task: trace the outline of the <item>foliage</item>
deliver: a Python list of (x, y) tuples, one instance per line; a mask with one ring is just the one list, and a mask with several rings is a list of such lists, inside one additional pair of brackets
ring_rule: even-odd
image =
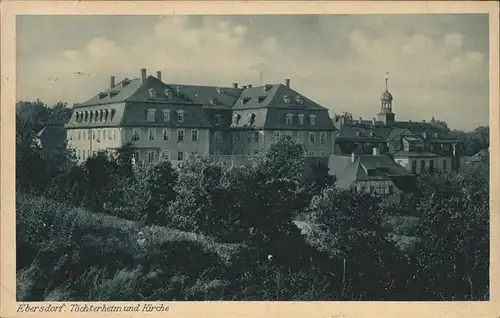
[(422, 196), (417, 207), (422, 216), (421, 223), (418, 229), (419, 241), (415, 257), (416, 267), (416, 279), (411, 287), (418, 289), (424, 299), (469, 300), (487, 299), (489, 294), (488, 289), (489, 265), (489, 187), (487, 167), (478, 167), (464, 172), (435, 176), (426, 176), (419, 181), (423, 188)]
[(319, 195), (312, 199), (310, 208), (311, 220), (314, 225), (308, 236), (309, 241), (320, 250), (329, 252), (332, 256), (342, 260), (345, 264), (343, 288), (340, 296), (362, 300), (387, 299), (399, 294), (398, 289), (403, 287), (395, 282), (399, 275), (406, 275), (399, 272), (405, 264), (404, 260), (388, 237), (382, 225), (383, 216), (379, 207), (379, 199), (369, 194), (339, 190), (335, 188), (327, 188)]
[[(17, 296), (19, 300), (349, 300), (488, 299), (489, 241), (489, 171), (487, 154), (478, 166), (468, 166), (458, 173), (419, 176), (419, 193), (403, 204), (390, 204), (370, 195), (336, 189), (326, 166), (319, 164), (311, 166), (311, 175), (306, 175), (302, 146), (285, 136), (266, 152), (258, 156), (251, 167), (229, 167), (208, 157), (192, 156), (177, 171), (169, 161), (162, 161), (150, 167), (138, 168), (132, 165), (133, 144), (126, 144), (113, 155), (103, 151), (79, 165), (72, 165), (72, 154), (63, 147), (48, 150), (38, 146), (34, 137), (41, 128), (49, 124), (63, 125), (72, 112), (63, 103), (49, 108), (39, 101), (18, 103), (16, 110), (16, 173), (17, 191), (16, 196)], [(481, 127), (464, 135), (472, 150), (487, 146), (488, 127)], [(399, 252), (393, 237), (419, 235), (414, 253), (407, 256)], [(308, 227), (302, 234), (294, 222), (298, 215)]]
[(464, 143), (464, 151), (466, 155), (472, 155), (477, 153), (482, 150), (489, 148), (489, 126), (481, 126), (476, 128), (472, 131), (467, 131), (469, 132), (464, 131), (454, 130), (453, 133), (457, 135), (459, 140)]

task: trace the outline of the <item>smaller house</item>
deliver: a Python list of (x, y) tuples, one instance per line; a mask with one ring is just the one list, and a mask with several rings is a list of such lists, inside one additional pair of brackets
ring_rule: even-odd
[(371, 193), (381, 196), (390, 201), (396, 202), (400, 202), (416, 191), (416, 175), (409, 172), (404, 168), (399, 165), (390, 157), (386, 155), (380, 155), (375, 149), (373, 155), (364, 155), (354, 154), (350, 157), (342, 156), (331, 156), (329, 162), (330, 173), (336, 176), (337, 180), (337, 186), (342, 189)]

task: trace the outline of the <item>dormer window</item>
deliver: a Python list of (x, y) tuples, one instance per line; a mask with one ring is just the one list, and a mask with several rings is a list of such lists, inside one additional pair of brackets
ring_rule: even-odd
[(118, 92), (114, 91), (109, 93), (110, 98), (112, 98), (116, 96), (117, 94), (118, 96)]
[(434, 133), (434, 138), (438, 138), (439, 134), (438, 133)]
[(268, 84), (263, 87), (264, 93), (266, 93), (270, 90), (271, 90), (272, 87), (273, 86)]
[(250, 99), (249, 97), (245, 97), (243, 98), (242, 98), (240, 102), (242, 106), (247, 103)]
[(164, 122), (169, 122), (170, 120), (170, 110), (168, 109), (164, 109), (163, 111), (162, 109), (163, 114)]
[(181, 95), (180, 88), (178, 85), (176, 88), (176, 92), (177, 96), (180, 96)]
[(100, 94), (99, 92), (98, 99), (100, 100), (104, 99), (105, 97), (106, 99), (107, 93), (101, 92)]
[(291, 99), (288, 95), (284, 95), (283, 97), (283, 101), (287, 104), (290, 104), (291, 103)]
[(315, 125), (316, 121), (316, 115), (310, 115), (310, 125), (313, 126)]
[(360, 131), (358, 131), (357, 133), (356, 131), (356, 136), (360, 137), (362, 135)]
[(157, 94), (156, 96), (156, 91), (152, 88), (151, 88), (148, 90), (150, 98), (156, 98)]
[(178, 110), (177, 113), (177, 122), (179, 123), (183, 123), (184, 121), (184, 110)]
[(289, 113), (287, 114), (286, 115), (286, 125), (292, 125), (293, 119), (293, 114)]
[(199, 92), (195, 92), (194, 96), (195, 100), (198, 100), (199, 96)]
[(216, 89), (217, 95), (219, 95), (220, 97), (221, 93), (221, 88), (217, 87)]
[(127, 78), (126, 78), (122, 81), (121, 86), (122, 88), (126, 87), (130, 82), (131, 81)]
[(422, 133), (422, 138), (426, 139), (427, 138), (427, 134), (425, 133), (426, 132)]
[(220, 126), (221, 122), (221, 115), (217, 114), (214, 118), (215, 118), (215, 126)]
[(155, 109), (148, 109), (147, 112), (147, 121), (153, 122), (155, 121), (155, 117), (156, 111)]
[(212, 105), (216, 105), (216, 102), (214, 98), (209, 98), (209, 104)]
[(373, 132), (371, 132), (369, 133), (370, 137), (374, 137), (375, 135), (375, 133)]
[(167, 99), (173, 98), (172, 97), (172, 93), (170, 88), (166, 88), (164, 91), (164, 94)]
[(298, 114), (298, 119), (299, 125), (303, 125), (304, 123), (304, 114)]
[(257, 101), (259, 104), (263, 102), (266, 98), (265, 96), (259, 96)]
[(296, 95), (296, 102), (299, 104), (303, 104), (304, 100), (302, 96), (298, 95), (297, 97)]

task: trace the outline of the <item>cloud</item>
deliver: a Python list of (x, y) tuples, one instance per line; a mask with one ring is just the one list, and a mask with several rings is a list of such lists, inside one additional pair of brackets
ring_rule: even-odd
[[(477, 37), (466, 36), (467, 29), (458, 24), (459, 18), (417, 18), (357, 16), (339, 18), (326, 16), (301, 18), (295, 24), (293, 17), (270, 18), (269, 24), (263, 25), (264, 18), (259, 17), (259, 23), (250, 23), (241, 17), (223, 16), (192, 17), (186, 16), (159, 17), (154, 23), (138, 31), (139, 25), (122, 26), (121, 34), (133, 34), (125, 41), (113, 35), (96, 34), (76, 47), (54, 50), (51, 54), (20, 59), (19, 98), (28, 99), (83, 101), (107, 86), (109, 76), (114, 75), (118, 79), (125, 77), (138, 77), (141, 68), (147, 68), (152, 75), (157, 70), (163, 71), (165, 82), (230, 86), (233, 82), (258, 84), (262, 73), (264, 83), (280, 82), (285, 78), (292, 78), (292, 87), (335, 112), (347, 110), (369, 119), (379, 111), (379, 96), (384, 87), (385, 72), (390, 72), (389, 87), (395, 97), (394, 106), (397, 118), (418, 120), (434, 116), (439, 119), (449, 120), (452, 126), (485, 124), (488, 114), (488, 51), (477, 51), (469, 42)], [(472, 103), (479, 107), (472, 116), (464, 115)], [(74, 72), (87, 72), (89, 76), (75, 77)], [(52, 75), (62, 79), (57, 84), (49, 80)], [(260, 72), (256, 72), (255, 65), (266, 65)], [(444, 23), (447, 30), (437, 31)], [(306, 30), (303, 21), (308, 21)]]
[(93, 39), (88, 45), (87, 48), (88, 54), (91, 59), (98, 60), (110, 56), (116, 55), (118, 52), (118, 48), (114, 42), (102, 37), (98, 37)]

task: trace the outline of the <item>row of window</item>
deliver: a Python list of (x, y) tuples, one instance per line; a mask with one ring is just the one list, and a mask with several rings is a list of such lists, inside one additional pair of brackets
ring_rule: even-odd
[[(430, 172), (434, 172), (435, 168), (435, 160), (431, 159), (428, 165), (426, 165), (426, 160), (420, 160), (420, 170), (421, 172), (426, 171), (426, 169)], [(412, 173), (416, 174), (417, 172), (417, 164), (418, 166), (417, 160), (413, 160), (411, 169)], [(442, 163), (441, 170), (443, 171), (447, 171), (448, 169), (448, 163), (446, 159), (442, 159)], [(398, 163), (401, 164), (403, 163), (402, 160), (397, 160)]]
[[(295, 122), (293, 120), (294, 114), (288, 113), (287, 115), (286, 113), (285, 121), (286, 125), (291, 125)], [(316, 124), (316, 115), (311, 114), (310, 116), (309, 114), (309, 123), (312, 127), (313, 126)], [(298, 114), (297, 116), (299, 125), (304, 125), (304, 114)]]
[[(261, 132), (257, 131), (246, 131), (246, 139), (248, 143), (259, 143), (261, 140)], [(245, 140), (245, 132), (243, 131), (232, 133), (232, 139), (233, 143)], [(293, 134), (290, 130), (283, 133), (280, 131), (274, 131), (274, 141), (278, 141), (283, 136), (288, 136), (293, 138)], [(142, 128), (133, 128), (131, 139), (136, 141), (142, 139)], [(165, 128), (162, 132), (162, 137), (163, 141), (171, 141), (171, 129)], [(155, 128), (148, 128), (147, 137), (149, 141), (154, 141), (156, 138)], [(177, 129), (177, 141), (181, 142), (185, 140), (185, 129)], [(191, 141), (199, 141), (199, 131), (196, 129), (191, 129)], [(325, 144), (328, 136), (327, 132), (320, 132), (319, 139), (320, 144)], [(316, 143), (316, 132), (308, 132), (308, 141), (313, 144)], [(219, 143), (222, 139), (222, 133), (219, 131), (214, 131), (214, 140)], [(303, 132), (298, 131), (295, 135), (296, 140), (303, 141)]]
[[(421, 143), (417, 145), (413, 145), (407, 142), (405, 142), (404, 141), (403, 146), (404, 151), (423, 151), (425, 150), (425, 146)], [(433, 152), (433, 151), (437, 151), (439, 146), (434, 144), (432, 144), (428, 146), (430, 151)], [(450, 150), (449, 145), (450, 144), (442, 144), (440, 145), (441, 149), (442, 149), (446, 151)]]
[[(151, 122), (155, 122), (156, 120), (156, 109), (148, 109), (146, 115), (146, 117), (147, 121)], [(183, 110), (176, 110), (176, 122), (179, 123), (184, 123), (185, 115), (185, 111)], [(163, 121), (166, 122), (170, 122), (171, 120), (171, 110), (167, 109), (163, 109), (162, 111), (163, 115)]]
[[(308, 141), (313, 144), (316, 142), (316, 132), (309, 132), (308, 135)], [(320, 144), (325, 144), (325, 143), (327, 139), (327, 132), (320, 132), (320, 139), (319, 137)], [(301, 131), (297, 131), (295, 135), (295, 139), (298, 141), (303, 141), (303, 135)], [(282, 137), (282, 132), (280, 131), (275, 131), (274, 133), (274, 137), (275, 141), (277, 141)], [(293, 138), (293, 134), (291, 131), (287, 131), (283, 133), (284, 136), (289, 136), (287, 137)]]
[(358, 192), (365, 193), (370, 193), (382, 195), (389, 195), (394, 194), (394, 186), (391, 184), (387, 182), (372, 183), (368, 184), (361, 182), (357, 182), (355, 188)]
[(80, 149), (76, 150), (76, 156), (78, 160), (83, 160), (87, 159), (87, 158), (92, 156), (96, 156), (98, 152), (98, 150), (93, 150)]
[(96, 140), (100, 141), (102, 136), (102, 140), (117, 140), (117, 133), (116, 129), (91, 129), (87, 130), (75, 130), (77, 131), (68, 130), (68, 140)]
[(85, 111), (79, 111), (75, 113), (75, 121), (78, 122), (110, 122), (113, 120), (115, 113), (115, 109), (99, 109), (101, 110)]
[[(131, 140), (136, 141), (141, 140), (142, 136), (142, 128), (133, 128)], [(181, 142), (185, 141), (185, 129), (181, 128), (176, 130), (176, 141)], [(197, 143), (200, 139), (199, 134), (199, 130), (195, 129), (190, 129), (190, 140)], [(156, 132), (155, 128), (148, 128), (147, 133), (147, 141), (154, 141), (156, 138)], [(171, 140), (171, 129), (163, 129), (162, 132), (162, 137), (161, 135), (162, 140), (167, 142)], [(219, 143), (222, 139), (222, 133), (219, 131), (214, 131), (214, 140)]]
[[(285, 117), (285, 124), (288, 125), (293, 125), (294, 123), (294, 114), (290, 113), (287, 113)], [(252, 113), (251, 113), (247, 115), (247, 121), (250, 126), (252, 126), (253, 125), (255, 121), (256, 115)], [(238, 125), (240, 124), (241, 116), (240, 114), (235, 114), (233, 117), (233, 125)], [(297, 114), (297, 123), (300, 125), (304, 125), (304, 122), (305, 114)], [(310, 115), (309, 116), (309, 124), (313, 127), (316, 123), (316, 115), (312, 114)], [(216, 126), (217, 124), (217, 119), (216, 121)], [(220, 120), (219, 118), (219, 122), (220, 124)]]
[[(183, 161), (185, 158), (185, 152), (181, 151), (176, 152), (175, 157), (171, 157), (170, 151), (166, 150), (162, 150), (159, 154), (160, 158), (166, 160), (172, 160)], [(145, 158), (147, 158), (146, 162), (149, 163), (153, 163), (156, 161), (156, 157), (157, 153), (156, 151), (151, 150), (146, 153), (147, 157)], [(140, 152), (135, 150), (134, 155), (134, 160), (137, 164), (141, 162)], [(193, 155), (197, 152), (192, 152)]]

